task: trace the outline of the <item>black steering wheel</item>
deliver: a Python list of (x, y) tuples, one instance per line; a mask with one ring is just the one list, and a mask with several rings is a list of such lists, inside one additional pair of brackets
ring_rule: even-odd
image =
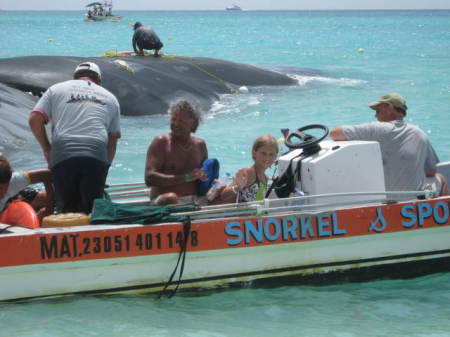
[[(329, 135), (329, 129), (325, 125), (317, 124), (311, 124), (313, 125), (308, 125), (300, 128), (295, 131), (291, 132), (285, 139), (285, 145), (290, 149), (308, 149), (317, 148), (318, 144), (325, 138)], [(311, 130), (313, 129), (319, 129), (323, 130), (323, 134), (319, 139), (311, 135), (304, 133), (304, 131)], [(297, 138), (300, 140), (294, 143), (292, 138)]]

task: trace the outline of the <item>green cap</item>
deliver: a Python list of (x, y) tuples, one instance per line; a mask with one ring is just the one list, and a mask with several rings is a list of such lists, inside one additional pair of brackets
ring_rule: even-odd
[(407, 108), (405, 99), (400, 95), (396, 93), (390, 93), (381, 97), (376, 101), (373, 102), (368, 105), (371, 108), (375, 110), (377, 106), (383, 103), (389, 104), (393, 105), (393, 106), (403, 110), (406, 112)]

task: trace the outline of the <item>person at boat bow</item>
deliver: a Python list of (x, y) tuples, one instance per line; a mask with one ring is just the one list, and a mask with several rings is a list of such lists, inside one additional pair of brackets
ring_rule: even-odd
[(154, 54), (155, 58), (159, 56), (159, 52), (163, 45), (158, 36), (152, 28), (148, 26), (144, 26), (141, 22), (136, 22), (133, 27), (134, 31), (132, 42), (133, 47), (134, 51), (137, 55), (144, 56), (144, 50), (155, 50)]
[(436, 172), (436, 166), (439, 160), (426, 134), (419, 128), (404, 121), (408, 109), (404, 98), (396, 93), (389, 93), (370, 103), (369, 107), (375, 111), (375, 118), (379, 121), (351, 126), (338, 126), (330, 132), (330, 136), (334, 141), (357, 140), (375, 141), (379, 142), (382, 156), (386, 191), (408, 191), (431, 190), (438, 195), (448, 195), (448, 185), (444, 176)]
[[(30, 114), (29, 123), (31, 129), (42, 149), (51, 171), (54, 185), (57, 211), (62, 212), (80, 212), (90, 214), (94, 199), (103, 197), (105, 182), (109, 167), (115, 155), (117, 142), (121, 135), (120, 128), (120, 108), (117, 98), (110, 92), (101, 86), (101, 71), (97, 64), (90, 62), (83, 62), (76, 67), (73, 76), (73, 80), (58, 83), (50, 87), (39, 100)], [(45, 126), (50, 121), (52, 125), (51, 142), (49, 142)]]
[(197, 196), (197, 181), (204, 181), (208, 178), (206, 172), (200, 168), (202, 163), (208, 158), (207, 146), (203, 139), (193, 136), (202, 120), (202, 111), (195, 105), (184, 99), (179, 99), (171, 104), (168, 112), (170, 116), (170, 126), (171, 132), (167, 134), (156, 136), (148, 147), (144, 179), (147, 186), (151, 187), (150, 197), (153, 204), (162, 205), (181, 203), (198, 203), (203, 204), (205, 200), (200, 200)]

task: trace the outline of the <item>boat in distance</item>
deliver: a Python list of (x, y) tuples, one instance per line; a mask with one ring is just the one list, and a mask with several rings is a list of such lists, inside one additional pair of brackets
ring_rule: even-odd
[(227, 7), (226, 8), (227, 11), (242, 11), (242, 8), (239, 6), (234, 4), (234, 5)]
[[(380, 148), (378, 142), (348, 141), (343, 142), (325, 141), (321, 137), (313, 146), (293, 149), (279, 158), (278, 168), (281, 175), (294, 169), (296, 192), (289, 192), (288, 197), (278, 197), (279, 191), (273, 190), (266, 200), (247, 203), (207, 206), (190, 210), (176, 210), (171, 214), (183, 220), (158, 221), (152, 224), (113, 222), (102, 222), (98, 224), (76, 225), (64, 222), (35, 230), (16, 226), (0, 225), (0, 281), (3, 286), (0, 291), (0, 301), (7, 301), (86, 293), (139, 292), (158, 293), (170, 291), (198, 291), (229, 287), (266, 285), (309, 284), (317, 285), (381, 279), (414, 277), (436, 272), (450, 271), (450, 196), (437, 197), (428, 191), (385, 192)], [(114, 202), (101, 199), (95, 200), (102, 205), (112, 205), (131, 212), (131, 207), (143, 212), (150, 206), (144, 196), (148, 195), (145, 185), (131, 186), (124, 184), (108, 189)], [(439, 165), (439, 171), (449, 178), (450, 162)], [(298, 197), (300, 188), (304, 195)]]
[(112, 14), (112, 9), (113, 5), (111, 0), (110, 2), (105, 1), (104, 3), (98, 2), (93, 2), (86, 5), (88, 9), (83, 20), (88, 21), (105, 21), (114, 22), (122, 20), (122, 16)]

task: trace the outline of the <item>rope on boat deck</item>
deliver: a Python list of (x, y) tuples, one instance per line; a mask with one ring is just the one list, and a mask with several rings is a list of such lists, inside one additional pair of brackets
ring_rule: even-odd
[(185, 260), (187, 248), (187, 244), (190, 232), (191, 226), (191, 220), (189, 216), (183, 223), (183, 240), (180, 244), (180, 250), (177, 262), (175, 267), (171, 275), (161, 291), (158, 297), (159, 300), (165, 293), (168, 287), (171, 283), (178, 269), (179, 264), (181, 259), (181, 264), (179, 272), (179, 277), (176, 286), (167, 297), (169, 298), (173, 297), (176, 293), (179, 287), (184, 270)]

